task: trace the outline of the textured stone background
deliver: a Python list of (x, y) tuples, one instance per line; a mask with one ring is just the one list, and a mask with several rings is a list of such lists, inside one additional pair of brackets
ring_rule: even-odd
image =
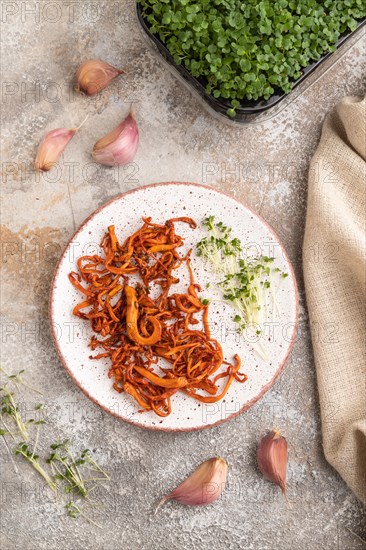
[[(103, 528), (67, 518), (61, 504), (52, 502), (37, 474), (16, 458), (19, 471), (16, 475), (6, 449), (1, 442), (2, 477), (1, 514), (1, 549), (66, 549), (235, 549), (357, 550), (365, 547), (366, 532), (364, 510), (323, 456), (315, 375), (301, 273), (301, 249), (305, 217), (308, 163), (316, 147), (325, 113), (344, 95), (363, 93), (364, 46), (358, 41), (320, 78), (276, 116), (255, 125), (235, 127), (214, 120), (147, 47), (139, 31), (132, 1), (97, 0), (24, 2), (2, 1), (3, 133), (2, 168), (3, 279), (2, 292), (2, 364), (11, 372), (25, 367), (31, 380), (45, 393), (45, 408), (49, 424), (42, 439), (43, 451), (52, 440), (70, 437), (77, 448), (90, 447), (114, 479), (98, 494), (99, 506), (90, 514)], [(76, 389), (62, 368), (52, 344), (47, 321), (48, 292), (56, 260), (75, 228), (97, 207), (116, 194), (146, 183), (176, 180), (206, 183), (244, 200), (271, 223), (286, 246), (297, 273), (300, 290), (300, 328), (291, 359), (277, 383), (252, 409), (226, 425), (196, 433), (172, 434), (143, 431), (104, 414)], [(169, 502), (156, 516), (152, 515), (157, 499), (176, 485), (197, 464), (216, 453), (226, 457), (230, 464), (229, 484), (222, 500), (209, 507), (189, 510)], [(141, 134), (141, 145), (134, 163), (119, 171), (95, 168), (89, 154), (95, 141), (127, 112), (130, 103), (134, 103)], [(255, 467), (254, 453), (259, 434), (276, 425), (290, 440), (288, 507), (277, 489), (262, 480)], [(96, 56), (124, 68), (127, 74), (94, 100), (70, 93), (74, 71), (81, 61)], [(40, 178), (29, 170), (38, 143), (48, 129), (78, 125), (89, 112), (91, 116), (54, 171)], [(23, 413), (34, 416), (35, 398), (28, 393), (22, 397)], [(326, 330), (319, 330), (319, 338), (330, 337)], [(320, 262), (328, 251), (319, 251)]]

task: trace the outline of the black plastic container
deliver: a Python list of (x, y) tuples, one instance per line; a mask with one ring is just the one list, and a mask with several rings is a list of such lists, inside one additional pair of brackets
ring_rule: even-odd
[[(289, 94), (287, 94), (281, 90), (274, 94), (267, 100), (243, 100), (240, 105), (236, 109), (236, 115), (234, 120), (227, 114), (227, 110), (231, 107), (230, 102), (224, 99), (216, 98), (206, 91), (203, 79), (194, 77), (183, 65), (176, 64), (172, 55), (158, 36), (151, 33), (148, 24), (143, 17), (141, 5), (137, 1), (137, 13), (139, 21), (143, 30), (155, 46), (165, 60), (184, 80), (187, 84), (197, 92), (200, 96), (216, 113), (225, 117), (231, 121), (242, 122), (246, 122), (271, 109), (287, 98)], [(335, 52), (329, 52), (316, 61), (307, 66), (303, 71), (301, 77), (296, 80), (293, 85), (293, 90), (302, 83)], [(337, 49), (352, 37), (362, 27), (366, 24), (366, 18), (359, 22), (356, 30), (344, 34), (338, 41), (336, 45)]]

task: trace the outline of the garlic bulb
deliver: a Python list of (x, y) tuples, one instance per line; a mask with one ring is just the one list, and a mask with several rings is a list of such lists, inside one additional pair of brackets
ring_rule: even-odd
[(184, 505), (194, 506), (210, 504), (220, 497), (225, 487), (228, 469), (228, 464), (223, 458), (215, 457), (204, 462), (184, 481), (175, 489), (161, 500), (158, 507), (163, 504), (168, 500), (172, 499)]
[(105, 88), (118, 76), (124, 73), (124, 71), (116, 68), (106, 62), (99, 60), (93, 59), (85, 62), (80, 66), (76, 74), (77, 83), (74, 89), (78, 92), (82, 92), (90, 96), (99, 92)]
[(139, 136), (137, 124), (134, 117), (130, 111), (128, 116), (121, 122), (119, 126), (98, 141), (94, 146), (92, 155), (95, 161), (101, 164), (109, 166), (123, 165), (132, 161), (137, 151), (139, 140)]

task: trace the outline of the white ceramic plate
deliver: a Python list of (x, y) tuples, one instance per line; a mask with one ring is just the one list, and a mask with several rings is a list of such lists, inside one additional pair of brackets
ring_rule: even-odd
[[(298, 316), (298, 299), (296, 283), (290, 262), (278, 238), (267, 224), (246, 206), (225, 194), (204, 186), (187, 183), (162, 183), (139, 188), (118, 196), (92, 214), (72, 237), (58, 263), (52, 284), (50, 302), (50, 320), (55, 345), (64, 366), (74, 381), (89, 398), (105, 410), (124, 420), (146, 428), (169, 431), (187, 431), (201, 429), (218, 424), (232, 418), (252, 405), (271, 387), (282, 369), (291, 350), (296, 332)], [(243, 384), (234, 381), (228, 393), (221, 402), (212, 404), (199, 403), (186, 395), (178, 393), (172, 397), (172, 414), (162, 419), (151, 412), (139, 413), (134, 400), (126, 393), (119, 394), (112, 389), (112, 382), (107, 376), (110, 360), (89, 360), (91, 351), (88, 345), (91, 334), (89, 323), (73, 316), (72, 309), (83, 298), (68, 281), (68, 272), (75, 270), (75, 261), (79, 256), (96, 253), (101, 239), (109, 225), (114, 224), (119, 240), (123, 240), (141, 226), (141, 216), (151, 216), (154, 222), (162, 223), (171, 217), (190, 216), (198, 222), (198, 228), (193, 230), (183, 223), (177, 225), (177, 232), (185, 238), (185, 250), (193, 247), (207, 233), (200, 223), (207, 215), (214, 215), (216, 219), (233, 228), (233, 234), (239, 238), (249, 254), (261, 253), (267, 256), (275, 256), (275, 265), (290, 276), (279, 281), (276, 312), (269, 310), (266, 327), (263, 332), (270, 361), (262, 360), (244, 337), (238, 335), (233, 318), (236, 312), (231, 306), (219, 301), (213, 302), (210, 307), (210, 321), (213, 336), (221, 343), (226, 360), (231, 360), (236, 352), (242, 359), (242, 371), (248, 375), (248, 381)], [(220, 299), (220, 292), (215, 285), (223, 276), (212, 274), (205, 262), (193, 252), (192, 263), (196, 279), (203, 289), (202, 296), (212, 299)], [(179, 274), (183, 292), (187, 287), (187, 278), (181, 276), (182, 268)], [(211, 282), (209, 289), (205, 291), (205, 284)]]

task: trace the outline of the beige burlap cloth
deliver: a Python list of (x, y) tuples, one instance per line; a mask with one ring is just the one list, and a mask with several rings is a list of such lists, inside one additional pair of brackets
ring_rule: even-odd
[(327, 459), (362, 501), (366, 503), (366, 325), (365, 321), (366, 291), (366, 235), (365, 231), (366, 207), (366, 99), (349, 97), (342, 100), (327, 117), (324, 123), (321, 139), (310, 166), (308, 201), (303, 257), (305, 283), (320, 400), (324, 452)]

